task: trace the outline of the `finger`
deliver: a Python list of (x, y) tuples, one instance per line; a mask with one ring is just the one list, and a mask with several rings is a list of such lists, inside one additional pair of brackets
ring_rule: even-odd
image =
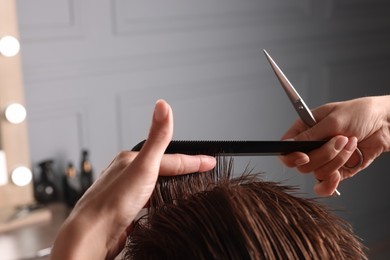
[(121, 171), (120, 177), (115, 179), (116, 192), (122, 192), (122, 194), (127, 194), (140, 204), (144, 203), (149, 197), (153, 189), (158, 176), (161, 160), (166, 149), (172, 137), (173, 125), (173, 118), (170, 106), (163, 100), (156, 101), (156, 103), (151, 126), (148, 137), (141, 150), (130, 164)]
[(351, 169), (355, 168), (355, 166), (359, 165), (361, 160), (359, 153), (356, 151), (352, 153), (351, 156), (345, 164), (346, 168), (351, 168)]
[(337, 132), (332, 130), (336, 129), (334, 128), (329, 126), (328, 120), (324, 118), (324, 120), (319, 122), (315, 125), (313, 127), (309, 128), (295, 136), (293, 138), (298, 141), (313, 140), (323, 140), (327, 139), (331, 136), (333, 136), (337, 134)]
[(296, 167), (301, 173), (306, 173), (314, 171), (322, 167), (329, 162), (334, 159), (345, 146), (348, 142), (348, 138), (344, 136), (339, 136), (334, 137), (321, 147), (313, 151), (308, 154), (310, 158), (310, 162), (304, 165)]
[[(385, 136), (378, 131), (377, 131), (372, 134), (368, 136), (364, 139), (360, 141), (358, 146), (361, 153), (360, 155), (356, 150), (352, 158), (347, 162), (347, 166), (351, 167), (355, 165), (359, 165), (348, 170), (352, 171), (350, 172), (356, 173), (366, 168), (378, 157), (386, 150), (382, 145), (387, 142)], [(358, 164), (362, 159), (361, 165)]]
[(163, 156), (163, 158), (160, 167), (160, 175), (168, 176), (169, 175), (177, 175), (198, 172), (203, 172), (208, 171), (214, 168), (216, 164), (216, 160), (213, 156), (197, 155), (193, 156), (181, 154), (167, 154)]
[(296, 136), (300, 134), (302, 132), (308, 129), (307, 125), (300, 119), (297, 119), (293, 124), (281, 138), (281, 140), (292, 139)]
[(159, 169), (161, 160), (164, 153), (168, 145), (171, 140), (173, 132), (173, 119), (171, 107), (163, 100), (158, 100), (156, 103), (151, 126), (148, 137), (146, 141), (138, 155), (134, 161), (134, 163), (146, 166), (150, 169)]
[(141, 150), (132, 162), (122, 172), (120, 178), (116, 178), (115, 183), (111, 186), (115, 187), (115, 194), (120, 194), (121, 195), (119, 199), (116, 195), (112, 197), (114, 204), (115, 202), (120, 209), (120, 203), (128, 203), (129, 199), (132, 203), (132, 207), (127, 209), (127, 213), (124, 215), (126, 219), (121, 219), (122, 222), (132, 221), (145, 204), (152, 193), (156, 183), (161, 162), (163, 156), (167, 146), (171, 140), (173, 129), (173, 118), (170, 106), (163, 100), (156, 101), (156, 103), (151, 126), (148, 137)]
[(326, 140), (330, 138), (339, 134), (339, 130), (343, 124), (337, 116), (332, 116), (332, 112), (335, 106), (335, 103), (329, 103), (331, 104), (324, 105), (317, 108), (312, 111), (313, 115), (317, 120), (317, 124), (309, 128), (304, 131), (302, 131), (292, 138), (296, 140)]
[(171, 107), (163, 100), (158, 100), (156, 103), (151, 126), (148, 137), (140, 152), (140, 157), (148, 157), (150, 161), (161, 159), (168, 145), (171, 140), (173, 132), (173, 119)]
[(343, 149), (339, 152), (335, 158), (328, 163), (323, 166), (315, 171), (314, 174), (317, 179), (323, 181), (329, 179), (329, 173), (333, 173), (337, 172), (338, 175), (340, 173), (338, 169), (342, 168), (349, 159), (355, 150), (357, 146), (357, 139), (356, 137), (352, 137), (350, 138), (349, 138), (348, 142)]
[(318, 124), (310, 128), (300, 119), (296, 120), (286, 133), (282, 136), (282, 140), (291, 138), (297, 140), (320, 140), (327, 139), (331, 136), (337, 135), (337, 133), (332, 134), (334, 135), (329, 135), (329, 126), (323, 127), (329, 124), (327, 116), (332, 110), (333, 104), (324, 105), (313, 110), (312, 112), (314, 117), (318, 120)]
[(334, 171), (336, 172), (329, 173), (327, 178), (326, 180), (322, 180), (315, 184), (314, 188), (314, 192), (320, 196), (332, 196), (335, 191), (341, 179), (340, 173), (338, 171)]
[(291, 153), (286, 155), (280, 156), (279, 157), (282, 162), (288, 167), (295, 167), (300, 166), (306, 164), (310, 162), (310, 159), (308, 155), (304, 153), (300, 152), (293, 152)]
[(380, 155), (382, 151), (380, 147), (381, 147), (381, 143), (378, 143), (378, 138), (372, 135), (358, 144), (359, 149), (362, 154), (362, 159), (356, 150), (350, 160), (345, 165), (350, 166), (356, 165), (362, 160), (361, 165), (356, 167), (351, 168), (343, 167), (341, 170), (342, 177), (345, 179), (353, 176), (360, 171), (366, 168)]

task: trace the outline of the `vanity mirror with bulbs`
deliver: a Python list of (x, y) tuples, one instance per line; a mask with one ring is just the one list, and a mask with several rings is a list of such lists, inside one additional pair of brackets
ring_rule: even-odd
[(26, 118), (27, 114), (25, 105), (21, 67), (20, 47), (15, 5), (14, 1), (9, 1), (1, 0), (0, 3), (0, 210), (28, 204), (33, 202), (33, 197), (32, 176), (28, 145), (28, 139)]

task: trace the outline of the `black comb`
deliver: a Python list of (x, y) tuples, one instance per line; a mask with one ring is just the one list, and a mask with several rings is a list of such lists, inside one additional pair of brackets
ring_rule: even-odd
[[(199, 154), (210, 155), (226, 155), (235, 156), (278, 155), (286, 154), (297, 151), (306, 153), (318, 148), (327, 142), (325, 141), (182, 141), (178, 140), (176, 141), (171, 141), (165, 152), (167, 154), (173, 154), (177, 153), (193, 155)], [(145, 141), (145, 139), (132, 148), (132, 151), (140, 151)]]

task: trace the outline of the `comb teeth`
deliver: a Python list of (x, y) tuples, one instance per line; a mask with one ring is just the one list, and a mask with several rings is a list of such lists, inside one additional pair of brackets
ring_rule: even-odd
[[(193, 155), (198, 154), (212, 155), (214, 156), (219, 154), (224, 155), (244, 156), (245, 155), (249, 156), (258, 155), (276, 155), (285, 154), (297, 151), (304, 152), (306, 153), (323, 145), (327, 141), (240, 141), (236, 140), (232, 141), (226, 140), (217, 141), (209, 140), (176, 140), (170, 142), (165, 152), (167, 154), (172, 154), (176, 153), (189, 154)], [(139, 151), (142, 147), (145, 141), (145, 140), (135, 146), (131, 151)]]

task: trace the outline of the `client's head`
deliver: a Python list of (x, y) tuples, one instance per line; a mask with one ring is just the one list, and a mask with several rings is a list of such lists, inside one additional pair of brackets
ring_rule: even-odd
[(222, 161), (212, 172), (180, 176), (160, 178), (150, 201), (148, 213), (136, 222), (128, 240), (126, 255), (126, 259), (291, 259), (365, 259), (362, 245), (353, 233), (349, 225), (313, 200), (292, 196), (293, 188), (270, 182), (261, 181), (259, 174), (246, 174), (236, 178), (231, 177), (232, 166), (231, 162)]

